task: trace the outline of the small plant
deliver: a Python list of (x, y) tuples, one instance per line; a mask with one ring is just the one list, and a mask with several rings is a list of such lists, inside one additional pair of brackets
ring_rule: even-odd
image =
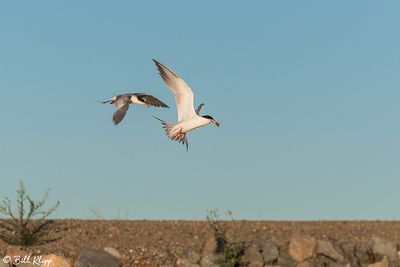
[(114, 216), (112, 217), (106, 217), (100, 209), (95, 206), (91, 207), (89, 207), (89, 210), (92, 216), (91, 215), (90, 219), (99, 220), (128, 220), (129, 218), (129, 214), (128, 210), (125, 210), (125, 214), (124, 215), (120, 215), (122, 214), (120, 209), (118, 208), (116, 211)]
[(93, 215), (95, 220), (105, 220), (105, 218), (101, 210), (98, 208), (94, 206), (95, 207), (90, 207), (89, 210), (92, 214)]
[[(216, 243), (216, 253), (220, 253), (223, 257), (216, 262), (222, 267), (236, 267), (243, 266), (243, 263), (241, 261), (243, 255), (245, 251), (245, 243), (241, 236), (241, 229), (240, 227), (236, 233), (233, 241), (228, 240), (227, 234), (228, 228), (224, 222), (219, 219), (218, 210), (214, 209), (207, 212), (207, 220), (213, 232)], [(235, 222), (231, 211), (227, 211), (227, 214), (232, 222)]]
[(33, 201), (27, 194), (23, 183), (20, 181), (18, 190), (17, 191), (17, 210), (12, 212), (12, 207), (10, 199), (6, 197), (0, 203), (0, 214), (7, 216), (7, 220), (0, 220), (0, 239), (11, 245), (16, 245), (26, 247), (36, 245), (41, 245), (55, 240), (58, 238), (46, 238), (50, 233), (50, 231), (55, 229), (55, 224), (53, 220), (46, 219), (59, 207), (59, 202), (49, 209), (44, 212), (42, 209), (47, 199), (49, 192), (47, 189), (40, 201)]

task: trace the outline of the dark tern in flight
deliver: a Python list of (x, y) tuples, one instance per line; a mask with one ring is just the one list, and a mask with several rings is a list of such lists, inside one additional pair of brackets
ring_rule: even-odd
[(128, 109), (130, 104), (135, 104), (147, 106), (147, 107), (152, 106), (165, 108), (169, 108), (167, 105), (158, 99), (151, 95), (146, 94), (142, 93), (125, 93), (127, 94), (122, 94), (114, 96), (110, 99), (106, 101), (101, 101), (102, 104), (109, 103), (115, 105), (117, 109), (113, 115), (112, 121), (116, 125), (121, 122), (125, 115)]

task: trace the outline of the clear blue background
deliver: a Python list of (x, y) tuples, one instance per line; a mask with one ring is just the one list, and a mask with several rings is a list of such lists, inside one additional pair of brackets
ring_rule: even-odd
[[(204, 219), (206, 209), (232, 210), (237, 219), (400, 219), (400, 129), (399, 124), (400, 104), (400, 5), (398, 1), (210, 1), (143, 1), (139, 4), (132, 1), (3, 1), (0, 5), (0, 160), (1, 197), (8, 196), (13, 199), (20, 178), (35, 199), (47, 188), (51, 189), (50, 202), (62, 201), (56, 217), (93, 218), (93, 209), (106, 218), (153, 219)], [(221, 122), (221, 127), (207, 126), (189, 134), (189, 152), (181, 145), (166, 138), (160, 124), (152, 115), (175, 122), (176, 114), (173, 97), (158, 75), (151, 58), (157, 59), (169, 66), (191, 86), (196, 96), (196, 104), (206, 103), (204, 114), (210, 114)], [(133, 106), (122, 123), (116, 127), (110, 122), (114, 107), (95, 102), (123, 92), (149, 92), (172, 106), (170, 110)]]

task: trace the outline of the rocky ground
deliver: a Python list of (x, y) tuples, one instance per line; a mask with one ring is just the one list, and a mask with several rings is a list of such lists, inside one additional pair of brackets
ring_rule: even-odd
[[(397, 266), (398, 262), (393, 259), (393, 250), (397, 252), (400, 241), (400, 222), (396, 221), (316, 221), (308, 222), (276, 221), (242, 221), (238, 222), (221, 222), (224, 229), (228, 229), (227, 236), (231, 239), (238, 234), (246, 243), (247, 248), (251, 247), (256, 255), (246, 255), (251, 266), (265, 266), (269, 265), (290, 266), (358, 266), (375, 266), (370, 264), (384, 264), (379, 266)], [(28, 248), (28, 252), (32, 254), (53, 254), (62, 255), (73, 262), (78, 258), (80, 252), (88, 248), (103, 250), (109, 248), (116, 250), (120, 255), (123, 266), (200, 266), (201, 258), (212, 252), (209, 247), (213, 239), (213, 232), (207, 221), (145, 221), (61, 220), (57, 221), (59, 232), (54, 235), (62, 237), (57, 241), (40, 246)], [(290, 257), (289, 262), (279, 262), (277, 257), (268, 263), (257, 255), (264, 244), (275, 246), (280, 256)], [(6, 243), (0, 241), (0, 252), (5, 256), (10, 247)], [(375, 249), (377, 243), (389, 252), (384, 255)], [(349, 253), (356, 257), (358, 253), (361, 260), (350, 259)], [(331, 263), (321, 263), (321, 258), (327, 258)], [(258, 259), (258, 265), (250, 262), (254, 257)], [(355, 248), (363, 252), (357, 252)]]

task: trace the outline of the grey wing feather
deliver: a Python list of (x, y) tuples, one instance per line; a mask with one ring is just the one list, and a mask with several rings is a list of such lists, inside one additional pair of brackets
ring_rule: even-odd
[(161, 63), (156, 60), (153, 59), (153, 60), (157, 67), (160, 75), (165, 82), (166, 83), (171, 86), (177, 81), (175, 80), (181, 80), (181, 78), (177, 75), (170, 69)]
[(115, 113), (113, 115), (113, 121), (114, 125), (116, 125), (121, 122), (125, 115), (130, 105), (126, 104), (117, 109)]
[(201, 103), (197, 108), (195, 112), (196, 112), (197, 115), (200, 115), (200, 113), (204, 105), (204, 103)]
[(148, 105), (158, 107), (168, 108), (170, 107), (155, 97), (151, 95), (143, 94), (136, 94), (137, 98), (141, 101), (142, 101)]

